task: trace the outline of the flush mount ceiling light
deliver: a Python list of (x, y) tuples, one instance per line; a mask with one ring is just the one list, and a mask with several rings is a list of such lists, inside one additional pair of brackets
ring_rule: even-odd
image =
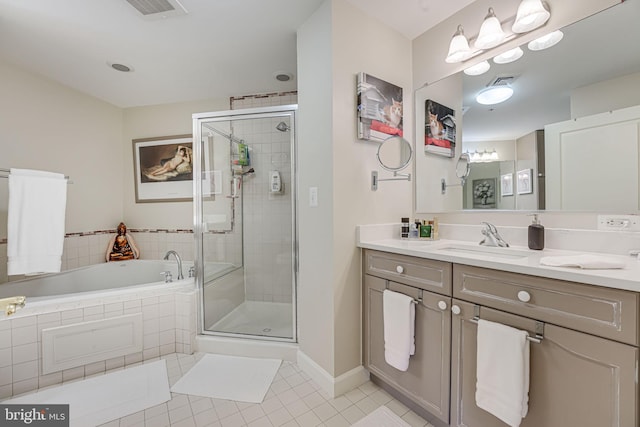
[(564, 35), (562, 31), (557, 30), (536, 39), (528, 43), (528, 49), (533, 51), (537, 51), (549, 48), (555, 45), (562, 40)]
[(500, 23), (495, 14), (493, 8), (490, 7), (486, 16), (481, 26), (479, 34), (473, 45), (479, 49), (489, 49), (499, 45), (505, 41), (506, 35), (502, 28)]
[(502, 85), (498, 86), (491, 86), (482, 90), (476, 97), (477, 102), (483, 105), (492, 105), (497, 104), (503, 102), (507, 100), (512, 96), (514, 91), (510, 86), (506, 85)]
[(523, 33), (531, 31), (541, 26), (546, 23), (550, 16), (550, 12), (544, 7), (541, 0), (522, 0), (518, 8), (516, 18), (512, 27), (512, 31), (515, 33)]
[(490, 69), (490, 65), (488, 61), (483, 61), (479, 63), (468, 68), (464, 70), (464, 73), (471, 76), (475, 76), (483, 74), (489, 70)]
[(493, 58), (494, 63), (499, 64), (505, 64), (516, 61), (523, 56), (524, 52), (519, 46), (515, 48), (500, 54)]
[(471, 52), (469, 46), (468, 41), (464, 34), (464, 31), (462, 25), (458, 25), (457, 31), (452, 38), (447, 56), (444, 62), (451, 63), (456, 63), (461, 62), (467, 59), (471, 56)]

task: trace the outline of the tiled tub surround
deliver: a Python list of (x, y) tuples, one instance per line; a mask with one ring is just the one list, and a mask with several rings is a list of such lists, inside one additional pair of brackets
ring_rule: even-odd
[[(96, 374), (176, 352), (190, 354), (194, 351), (196, 331), (197, 296), (193, 281), (186, 280), (172, 284), (160, 283), (123, 290), (102, 292), (85, 295), (78, 294), (62, 298), (38, 299), (19, 311), (13, 316), (0, 318), (0, 399)], [(142, 315), (142, 351), (81, 365), (43, 375), (42, 330), (46, 329), (116, 318), (136, 314)]]

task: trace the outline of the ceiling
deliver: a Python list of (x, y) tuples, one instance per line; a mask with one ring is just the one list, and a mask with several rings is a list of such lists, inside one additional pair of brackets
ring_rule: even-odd
[[(146, 19), (125, 0), (0, 0), (0, 62), (6, 62), (66, 85), (122, 108), (296, 89), (296, 29), (310, 17), (324, 0), (179, 0), (187, 11), (187, 15), (151, 20)], [(467, 5), (472, 0), (347, 0), (355, 6), (412, 39)], [(110, 68), (111, 63), (120, 63), (132, 68), (133, 72), (123, 73)], [(293, 79), (285, 83), (274, 79), (277, 73), (291, 74)]]

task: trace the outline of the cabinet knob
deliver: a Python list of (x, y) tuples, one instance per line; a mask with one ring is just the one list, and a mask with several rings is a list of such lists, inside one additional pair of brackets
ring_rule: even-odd
[(518, 299), (522, 302), (529, 302), (531, 298), (531, 296), (528, 292), (524, 291), (519, 291), (517, 295)]
[(439, 301), (438, 303), (438, 307), (442, 310), (446, 310), (447, 306), (447, 303), (444, 301)]
[(402, 274), (404, 271), (404, 267), (403, 267), (400, 265), (399, 264), (396, 268), (397, 273)]
[(458, 315), (462, 312), (461, 311), (460, 307), (456, 305), (452, 305), (451, 310), (453, 314)]

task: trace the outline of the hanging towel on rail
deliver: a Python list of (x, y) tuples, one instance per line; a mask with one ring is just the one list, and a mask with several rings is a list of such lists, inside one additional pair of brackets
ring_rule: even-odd
[(415, 353), (415, 307), (413, 298), (403, 294), (385, 289), (383, 293), (383, 319), (385, 358), (386, 363), (402, 371), (407, 371), (409, 364), (409, 357)]
[(529, 343), (527, 339), (528, 333), (502, 324), (480, 319), (478, 323), (477, 342), (477, 378), (475, 399), (477, 406), (487, 411), (512, 427), (518, 427), (528, 411), (529, 373)]
[(9, 179), (8, 227), (7, 241), (8, 275), (49, 273), (60, 271), (64, 241), (67, 182), (64, 175), (56, 173), (23, 169), (11, 169)]

